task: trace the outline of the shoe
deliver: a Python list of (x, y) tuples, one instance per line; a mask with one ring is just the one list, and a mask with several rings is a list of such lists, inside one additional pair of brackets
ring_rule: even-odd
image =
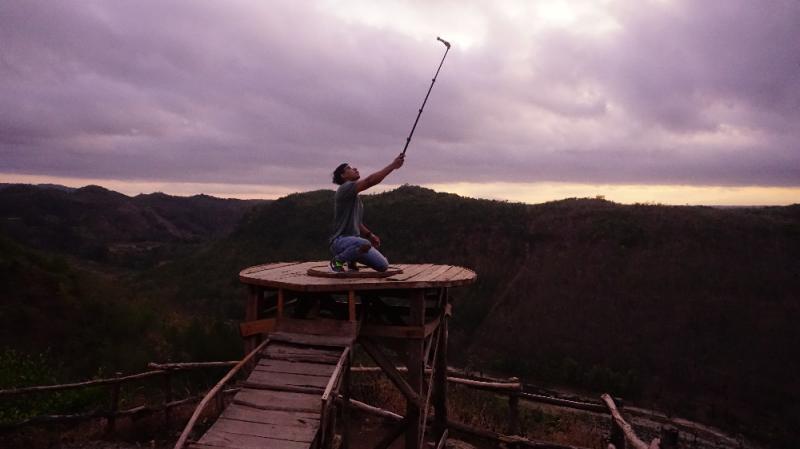
[(348, 271), (352, 271), (356, 272), (360, 270), (359, 269), (357, 264), (358, 263), (354, 261), (347, 263)]
[(332, 259), (329, 264), (329, 269), (330, 267), (331, 272), (338, 273), (343, 273), (344, 271), (344, 263), (335, 259)]

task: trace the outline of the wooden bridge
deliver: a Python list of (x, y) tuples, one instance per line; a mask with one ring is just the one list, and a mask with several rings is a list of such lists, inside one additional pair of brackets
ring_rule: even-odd
[[(201, 401), (176, 444), (175, 449), (257, 448), (286, 449), (348, 447), (347, 413), (350, 400), (349, 383), (353, 346), (359, 344), (406, 398), (406, 414), (378, 445), (384, 449), (404, 434), (406, 449), (420, 449), (426, 442), (442, 448), (447, 438), (447, 324), (451, 311), (449, 288), (473, 283), (477, 275), (472, 271), (458, 266), (426, 264), (396, 265), (389, 273), (376, 273), (366, 267), (350, 275), (323, 275), (327, 262), (265, 264), (248, 268), (240, 272), (240, 280), (249, 286), (245, 320), (240, 327), (247, 355)], [(189, 441), (200, 418), (210, 413), (212, 403), (219, 413), (212, 425), (195, 441)], [(238, 376), (245, 378), (232, 400), (225, 399), (224, 387)], [(427, 431), (429, 410), (435, 411), (431, 433)], [(398, 360), (407, 367), (405, 375), (397, 369)]]

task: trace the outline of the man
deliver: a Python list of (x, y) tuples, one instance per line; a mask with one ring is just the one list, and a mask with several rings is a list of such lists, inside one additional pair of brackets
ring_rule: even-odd
[(356, 270), (356, 263), (360, 262), (380, 272), (386, 271), (388, 267), (388, 261), (377, 249), (381, 243), (380, 238), (369, 230), (363, 223), (363, 204), (357, 194), (380, 183), (388, 174), (402, 166), (404, 162), (404, 154), (400, 154), (386, 167), (362, 179), (357, 168), (352, 167), (346, 163), (339, 165), (333, 173), (333, 182), (339, 186), (335, 195), (334, 206), (334, 230), (330, 240), (330, 247), (333, 257), (330, 263), (330, 269), (334, 272), (343, 272), (346, 264), (350, 270)]

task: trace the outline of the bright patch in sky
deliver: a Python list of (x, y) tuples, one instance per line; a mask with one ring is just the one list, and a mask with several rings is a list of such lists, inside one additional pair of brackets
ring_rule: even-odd
[[(708, 205), (723, 206), (746, 205), (756, 206), (796, 204), (800, 195), (800, 188), (787, 187), (652, 185), (556, 183), (510, 183), (497, 182), (493, 183), (440, 183), (423, 185), (436, 191), (454, 193), (466, 197), (520, 202), (534, 204), (569, 198), (590, 198), (601, 197), (607, 200), (624, 204), (644, 203), (672, 205)], [(0, 181), (8, 183), (43, 184), (55, 184), (78, 188), (88, 185), (99, 185), (132, 196), (142, 193), (160, 192), (180, 196), (191, 196), (201, 193), (222, 198), (257, 199), (275, 199), (294, 193), (310, 190), (308, 186), (294, 186), (259, 184), (190, 183), (184, 182), (121, 181), (112, 179), (66, 178), (38, 175), (0, 174)], [(396, 184), (377, 185), (366, 193), (378, 193), (398, 188)]]

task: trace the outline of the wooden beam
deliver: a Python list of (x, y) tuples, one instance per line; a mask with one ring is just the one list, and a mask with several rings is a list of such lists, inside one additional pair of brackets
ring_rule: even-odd
[[(424, 340), (420, 339), (407, 340), (407, 353), (408, 383), (412, 391), (421, 396), (423, 391), (424, 365)], [(407, 401), (406, 408), (406, 417), (409, 423), (409, 427), (406, 433), (405, 449), (420, 449), (421, 439), (425, 417), (422, 416), (424, 405), (418, 402)], [(414, 290), (409, 299), (409, 325), (414, 326), (422, 326), (425, 322), (425, 303), (424, 290)]]
[(409, 385), (393, 364), (377, 345), (367, 338), (360, 338), (359, 341), (364, 349), (370, 356), (376, 362), (405, 397), (409, 401), (417, 405), (418, 407), (422, 405), (419, 396)]
[(148, 368), (160, 370), (186, 370), (206, 368), (235, 366), (239, 361), (235, 361), (200, 362), (163, 363), (159, 363), (151, 362), (147, 364)]
[(334, 369), (332, 374), (322, 395), (322, 401), (324, 402), (328, 401), (328, 397), (329, 398), (334, 387), (337, 383), (347, 360), (349, 356), (350, 349), (348, 346), (342, 353), (337, 364)]
[(285, 302), (284, 293), (284, 289), (280, 288), (278, 289), (277, 300), (277, 316), (278, 318), (282, 318), (284, 313), (284, 300)]
[(242, 337), (250, 337), (256, 335), (265, 334), (271, 332), (275, 328), (276, 318), (269, 318), (266, 319), (251, 321), (240, 323), (240, 333)]
[(440, 291), (440, 304), (441, 316), (440, 335), (434, 363), (435, 370), (433, 382), (433, 402), (435, 414), (434, 425), (435, 434), (439, 436), (440, 440), (439, 447), (447, 440), (447, 422), (448, 418), (447, 403), (448, 387), (447, 383), (448, 379), (447, 374), (448, 342), (448, 318), (446, 311), (449, 300), (447, 288), (442, 288)]
[(423, 339), (429, 337), (440, 325), (441, 320), (438, 316), (436, 319), (422, 326), (404, 326), (373, 324), (364, 324), (361, 329), (360, 334), (365, 336), (374, 337), (390, 338), (411, 339)]
[(355, 295), (355, 291), (351, 289), (348, 292), (348, 319), (351, 323), (356, 321), (356, 312)]
[(101, 379), (82, 382), (65, 384), (27, 387), (12, 389), (0, 390), (0, 396), (10, 396), (34, 392), (56, 391), (80, 388), (93, 386), (117, 384), (135, 380), (142, 379), (154, 376), (165, 375), (165, 371), (149, 371), (141, 373), (125, 376), (106, 379)]

